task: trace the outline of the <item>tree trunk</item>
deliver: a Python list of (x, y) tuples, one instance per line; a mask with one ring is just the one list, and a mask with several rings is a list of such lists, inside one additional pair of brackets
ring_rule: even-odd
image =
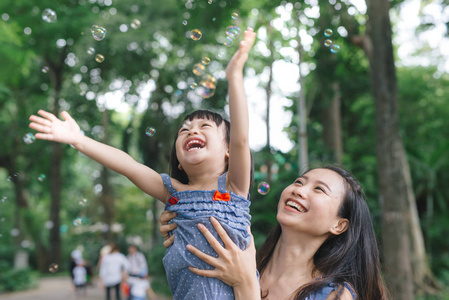
[[(266, 98), (266, 135), (267, 143), (266, 148), (269, 153), (271, 150), (270, 127), (270, 111), (271, 95), (272, 89), (271, 89), (273, 77), (274, 50), (275, 51), (271, 37), (273, 33), (272, 27), (270, 23), (267, 23), (268, 41), (268, 48), (270, 52), (270, 59), (268, 67), (269, 69), (269, 76), (268, 81), (265, 88)], [(272, 172), (272, 164), (271, 155), (268, 155), (269, 159), (266, 160), (267, 172), (266, 182), (271, 182)]]
[[(101, 183), (102, 187), (101, 202), (104, 208), (104, 219), (106, 226), (107, 224), (107, 229), (104, 233), (105, 238), (109, 243), (113, 241), (113, 234), (111, 230), (113, 219), (113, 205), (112, 188), (109, 182), (110, 170), (103, 166), (101, 174)], [(108, 145), (109, 139), (109, 126), (108, 111), (105, 109), (102, 113), (102, 123), (104, 134), (102, 142)]]
[(408, 170), (408, 166), (401, 140), (399, 136), (397, 102), (397, 91), (389, 12), (389, 0), (368, 0), (367, 3), (369, 19), (367, 25), (368, 43), (365, 48), (370, 62), (371, 82), (375, 102), (376, 114), (376, 149), (378, 164), (379, 193), (383, 212), (383, 257), (386, 270), (386, 279), (394, 299), (414, 300), (410, 243), (408, 227), (410, 223), (409, 214), (408, 192), (410, 188), (404, 175)]
[(299, 174), (304, 173), (309, 167), (308, 151), (307, 130), (307, 117), (308, 113), (306, 107), (306, 101), (305, 82), (304, 77), (301, 71), (301, 63), (305, 55), (304, 51), (299, 33), (297, 37), (298, 46), (297, 50), (299, 55), (299, 61), (298, 65), (299, 71), (299, 79), (300, 91), (298, 99), (297, 109), (298, 123), (298, 168)]
[(323, 110), (323, 136), (324, 142), (327, 147), (333, 151), (334, 155), (334, 159), (338, 164), (342, 163), (343, 148), (341, 123), (340, 90), (338, 82), (332, 83), (333, 97), (329, 106)]

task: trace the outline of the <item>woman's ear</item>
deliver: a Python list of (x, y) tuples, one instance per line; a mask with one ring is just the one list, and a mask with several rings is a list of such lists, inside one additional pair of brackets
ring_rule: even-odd
[(225, 160), (227, 164), (229, 161), (230, 154), (229, 149), (228, 149), (225, 154)]
[(330, 233), (331, 233), (334, 235), (339, 235), (343, 233), (348, 229), (349, 225), (349, 220), (345, 218), (340, 218), (334, 226), (330, 229)]
[(181, 164), (178, 164), (178, 169), (182, 171), (183, 170)]

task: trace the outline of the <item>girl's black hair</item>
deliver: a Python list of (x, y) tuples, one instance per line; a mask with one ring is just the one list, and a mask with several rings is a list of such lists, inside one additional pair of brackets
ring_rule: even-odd
[[(323, 243), (314, 256), (314, 272), (322, 275), (318, 279), (296, 289), (294, 300), (302, 300), (332, 283), (338, 285), (336, 299), (340, 299), (344, 289), (344, 283), (349, 284), (359, 299), (368, 300), (387, 300), (387, 291), (382, 278), (380, 264), (378, 247), (369, 209), (366, 203), (362, 188), (353, 176), (347, 171), (337, 166), (331, 165), (319, 168), (333, 170), (345, 180), (346, 184), (344, 200), (340, 206), (338, 216), (349, 220), (349, 227), (345, 232), (339, 235), (332, 235)], [(282, 231), (279, 222), (270, 233), (261, 248), (257, 253), (257, 266), (261, 276), (271, 258)], [(262, 291), (263, 297), (267, 296), (269, 291)]]
[[(191, 121), (195, 119), (206, 119), (212, 121), (219, 127), (223, 122), (225, 126), (225, 136), (226, 144), (229, 145), (230, 141), (230, 122), (222, 117), (221, 115), (215, 112), (207, 110), (197, 110), (187, 115), (183, 120), (182, 124), (187, 121)], [(178, 135), (179, 130), (176, 132), (170, 156), (169, 171), (171, 177), (179, 181), (184, 184), (188, 184), (188, 177), (184, 170), (181, 170), (178, 168), (179, 164), (176, 151), (176, 142)], [(253, 158), (251, 154), (251, 172), (250, 176), (252, 185), (254, 174)], [(223, 173), (227, 172), (228, 168), (227, 164)]]

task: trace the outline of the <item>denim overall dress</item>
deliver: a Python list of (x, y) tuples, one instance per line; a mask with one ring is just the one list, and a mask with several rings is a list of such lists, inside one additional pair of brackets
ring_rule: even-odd
[[(337, 288), (336, 284), (331, 283), (330, 284), (326, 286), (320, 290), (316, 292), (311, 295), (307, 296), (305, 300), (326, 300), (332, 291), (336, 290)], [(352, 288), (346, 283), (344, 283), (345, 287), (349, 290), (351, 294), (353, 299), (357, 299), (356, 295)]]
[(167, 278), (174, 300), (183, 299), (189, 300), (208, 299), (217, 299), (221, 300), (234, 299), (233, 289), (218, 279), (199, 276), (191, 272), (187, 266), (191, 266), (200, 269), (213, 269), (213, 267), (198, 258), (186, 249), (186, 245), (190, 244), (207, 254), (217, 257), (217, 255), (197, 227), (197, 223), (202, 223), (217, 239), (223, 245), (221, 240), (212, 225), (209, 218), (213, 216), (218, 220), (235, 244), (244, 251), (251, 241), (251, 237), (247, 230), (250, 223), (249, 207), (250, 203), (248, 194), (248, 199), (230, 192), (226, 191), (226, 173), (218, 178), (218, 190), (198, 190), (178, 192), (173, 188), (169, 174), (161, 174), (164, 184), (171, 196), (166, 205), (166, 209), (177, 213), (177, 217), (171, 221), (177, 223), (177, 228), (171, 233), (176, 235), (173, 245), (168, 248), (163, 259), (163, 264), (166, 270)]

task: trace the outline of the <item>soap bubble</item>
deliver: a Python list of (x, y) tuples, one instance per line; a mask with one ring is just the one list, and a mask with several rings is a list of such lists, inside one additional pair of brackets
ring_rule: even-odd
[(50, 264), (49, 268), (49, 272), (54, 273), (56, 273), (59, 269), (59, 265), (55, 263), (51, 263), (53, 264)]
[(80, 217), (78, 217), (73, 220), (73, 225), (76, 226), (82, 225), (84, 223), (84, 219)]
[(330, 48), (330, 52), (336, 54), (334, 53), (338, 53), (340, 49), (340, 46), (336, 44), (333, 44)]
[(146, 132), (145, 132), (147, 136), (151, 137), (154, 136), (155, 132), (156, 134), (156, 129), (152, 127), (147, 127), (146, 130)]
[(183, 20), (182, 24), (185, 26), (189, 23), (188, 22), (187, 20)]
[(201, 31), (197, 29), (193, 29), (190, 36), (192, 40), (196, 41), (201, 39), (202, 35)]
[(43, 182), (45, 180), (46, 176), (44, 174), (40, 174), (37, 179), (39, 180), (37, 181)]
[(88, 48), (87, 52), (89, 55), (93, 55), (95, 53), (95, 49), (93, 47), (89, 47), (91, 48)]
[(208, 4), (212, 4), (213, 2), (213, 0), (208, 0)]
[(50, 23), (55, 23), (57, 21), (57, 17), (56, 12), (49, 8), (46, 8), (42, 13), (42, 18), (45, 22)]
[(332, 36), (333, 32), (332, 29), (328, 28), (324, 30), (324, 35), (325, 37), (329, 37)]
[(94, 39), (98, 41), (100, 41), (104, 39), (106, 35), (107, 30), (106, 29), (102, 27), (97, 25), (93, 25), (91, 28), (91, 32)]
[(102, 63), (104, 60), (104, 56), (101, 54), (97, 54), (95, 58), (95, 59), (98, 63)]
[(78, 204), (83, 207), (85, 207), (87, 204), (87, 199), (83, 198), (84, 199), (80, 200)]
[(191, 83), (189, 87), (190, 87), (190, 89), (194, 90), (197, 86), (197, 84), (198, 83), (194, 82), (192, 83)]
[(192, 71), (195, 75), (200, 76), (204, 74), (205, 70), (205, 66), (203, 64), (199, 63), (198, 63), (194, 65)]
[(27, 144), (31, 144), (36, 140), (35, 136), (31, 133), (27, 133), (23, 138), (24, 142)]
[(202, 63), (205, 65), (209, 64), (210, 62), (210, 58), (208, 57), (203, 57), (202, 59)]
[(134, 19), (131, 24), (130, 26), (134, 29), (137, 29), (141, 27), (141, 23), (140, 20), (136, 19)]
[(233, 39), (229, 37), (227, 37), (225, 42), (224, 43), (225, 46), (230, 47), (233, 43)]
[(49, 67), (47, 66), (43, 66), (41, 71), (44, 73), (48, 73), (49, 69)]
[(236, 26), (228, 26), (226, 29), (226, 33), (229, 37), (233, 39), (237, 37), (238, 36), (240, 32), (240, 28)]
[(332, 40), (328, 39), (327, 38), (324, 42), (324, 45), (327, 47), (331, 47), (333, 43)]
[(196, 89), (197, 94), (201, 96), (203, 98), (209, 98), (213, 96), (215, 92), (216, 84), (216, 78), (211, 75), (205, 75), (200, 82), (198, 87)]
[(239, 16), (237, 12), (233, 12), (235, 13), (232, 13), (231, 18), (235, 20), (235, 18), (236, 20)]
[(262, 182), (260, 183), (259, 183), (257, 188), (258, 192), (262, 195), (266, 195), (270, 190), (270, 185), (266, 182)]

